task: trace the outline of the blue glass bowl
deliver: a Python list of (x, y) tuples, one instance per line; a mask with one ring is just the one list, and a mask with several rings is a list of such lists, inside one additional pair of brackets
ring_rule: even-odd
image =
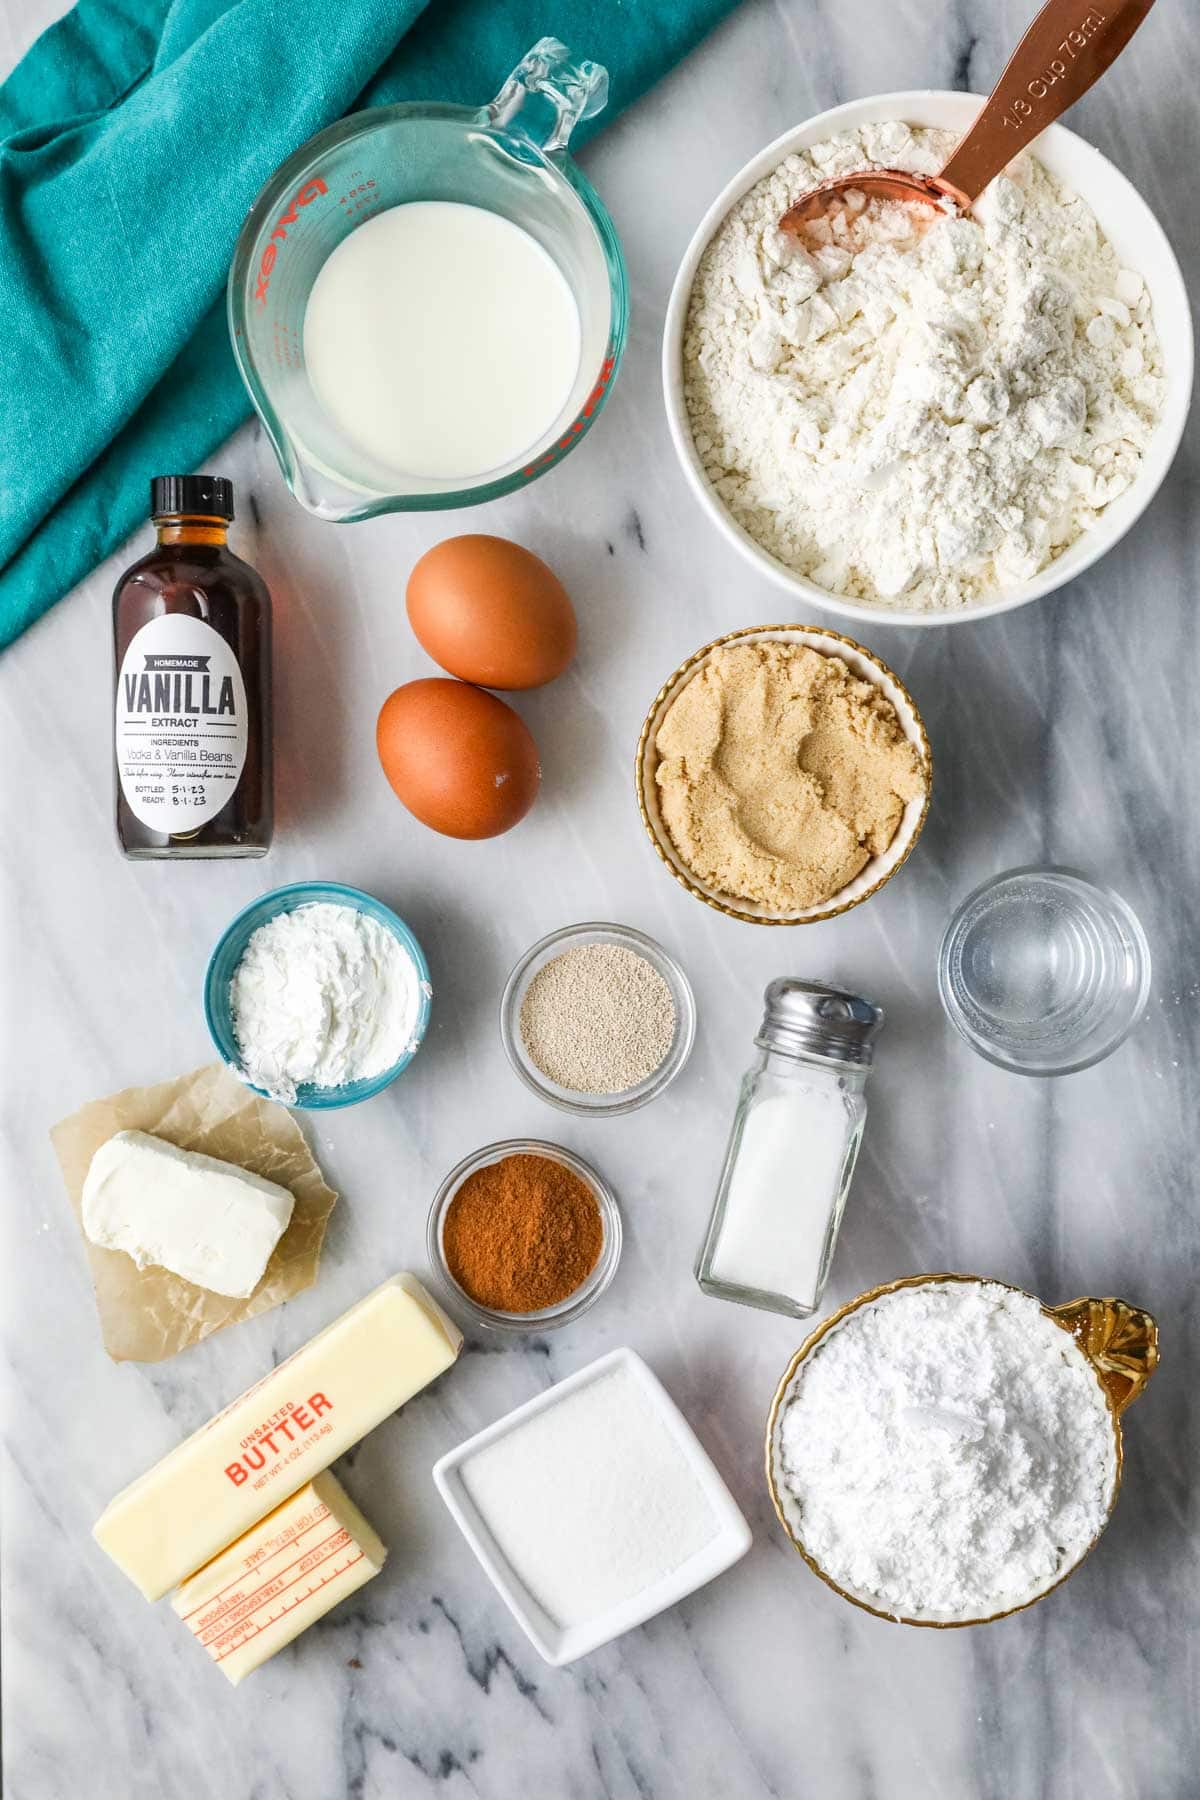
[[(232, 978), (253, 932), (281, 914), (308, 904), (323, 903), (346, 906), (366, 915), (394, 934), (416, 966), (421, 987), (420, 1007), (413, 1034), (413, 1046), (389, 1069), (374, 1077), (331, 1087), (299, 1084), (293, 1106), (307, 1110), (340, 1108), (369, 1099), (387, 1087), (406, 1068), (424, 1038), (431, 1009), (429, 969), (422, 948), (409, 927), (388, 908), (363, 891), (338, 883), (308, 882), (284, 886), (260, 896), (234, 918), (215, 947), (206, 972), (204, 991), (205, 1017), (213, 1042), (224, 1063), (242, 1080), (240, 1058), (231, 1016), (230, 993)], [(262, 1089), (245, 1082), (255, 1092), (270, 1098)]]

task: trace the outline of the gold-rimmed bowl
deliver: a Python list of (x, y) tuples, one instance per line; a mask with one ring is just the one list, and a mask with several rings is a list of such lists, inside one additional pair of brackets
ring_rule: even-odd
[[(728, 916), (753, 924), (790, 925), (817, 922), (839, 916), (876, 894), (908, 858), (925, 822), (932, 792), (932, 754), (922, 718), (909, 692), (890, 668), (855, 640), (822, 626), (772, 625), (746, 628), (725, 635), (703, 646), (675, 670), (652, 700), (640, 733), (635, 762), (635, 781), (640, 816), (657, 855), (677, 881), (699, 900)], [(729, 895), (701, 881), (679, 855), (662, 820), (656, 776), (660, 758), (654, 740), (670, 705), (717, 651), (739, 642), (797, 643), (842, 660), (855, 674), (880, 689), (893, 704), (906, 738), (919, 750), (925, 774), (923, 793), (907, 804), (895, 836), (885, 852), (870, 859), (858, 875), (839, 892), (818, 905), (791, 912), (777, 911), (743, 897)]]
[[(777, 1387), (766, 1427), (766, 1475), (775, 1512), (788, 1538), (813, 1573), (842, 1598), (874, 1616), (894, 1623), (943, 1629), (990, 1623), (1027, 1609), (1064, 1583), (1095, 1547), (1112, 1516), (1122, 1479), (1123, 1449), (1120, 1416), (1144, 1388), (1159, 1363), (1158, 1326), (1150, 1314), (1117, 1297), (1083, 1298), (1051, 1307), (1012, 1284), (972, 1274), (938, 1273), (906, 1277), (868, 1290), (845, 1304), (813, 1331), (793, 1356)], [(1036, 1301), (1044, 1314), (1073, 1338), (1094, 1372), (1105, 1402), (1115, 1449), (1114, 1478), (1103, 1525), (1080, 1556), (1027, 1599), (1004, 1611), (975, 1618), (929, 1614), (915, 1617), (885, 1611), (870, 1595), (854, 1592), (830, 1577), (803, 1543), (800, 1509), (777, 1478), (782, 1416), (799, 1368), (815, 1349), (851, 1315), (890, 1294), (908, 1288), (945, 1285), (952, 1283), (976, 1284), (1002, 1288)]]

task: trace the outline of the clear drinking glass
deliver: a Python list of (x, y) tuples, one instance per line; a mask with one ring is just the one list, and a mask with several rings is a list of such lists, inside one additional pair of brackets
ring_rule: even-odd
[[(543, 38), (530, 50), (490, 103), (480, 108), (414, 103), (362, 111), (315, 136), (279, 167), (256, 199), (239, 236), (229, 277), (228, 312), (235, 359), (294, 495), (310, 512), (335, 521), (358, 520), (389, 511), (458, 508), (492, 499), (525, 485), (559, 461), (588, 432), (607, 396), (624, 347), (628, 312), (627, 280), (615, 228), (594, 190), (565, 151), (573, 127), (606, 104), (608, 79), (602, 66), (576, 57), (554, 38)], [(318, 273), (333, 250), (363, 221), (396, 204), (434, 200), (471, 204), (507, 217), (531, 235), (554, 259), (572, 291), (581, 319), (581, 356), (576, 380), (559, 417), (541, 438), (508, 465), (467, 481), (411, 477), (397, 493), (395, 473), (345, 437), (317, 400), (304, 365), (303, 328), (307, 302)]]
[(1046, 1076), (1076, 1072), (1101, 1060), (1123, 1042), (1144, 1011), (1150, 988), (1152, 956), (1136, 914), (1118, 894), (1069, 869), (1029, 867), (1008, 871), (973, 891), (951, 919), (939, 950), (938, 979), (943, 1006), (954, 1027), (978, 1053), (999, 1066), (1020, 1073)]

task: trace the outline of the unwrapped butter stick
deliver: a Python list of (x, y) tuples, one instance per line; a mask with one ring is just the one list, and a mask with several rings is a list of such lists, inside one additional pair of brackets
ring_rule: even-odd
[(99, 1247), (128, 1253), (139, 1269), (157, 1265), (211, 1292), (238, 1298), (249, 1298), (258, 1284), (275, 1247), (290, 1222), (294, 1201), (290, 1191), (264, 1178), (210, 1156), (184, 1150), (141, 1131), (120, 1131), (101, 1145), (92, 1158), (82, 1192), (82, 1219), (88, 1238)]
[(174, 1609), (234, 1686), (380, 1571), (387, 1555), (385, 1546), (336, 1478), (326, 1470), (183, 1583), (171, 1600)]

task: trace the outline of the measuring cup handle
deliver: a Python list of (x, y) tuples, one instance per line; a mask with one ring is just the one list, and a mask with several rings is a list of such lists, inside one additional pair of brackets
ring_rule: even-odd
[(535, 95), (550, 103), (549, 130), (534, 129), (532, 113), (521, 121), (520, 128), (548, 156), (564, 150), (577, 123), (602, 111), (608, 99), (608, 74), (604, 66), (576, 56), (559, 40), (545, 36), (528, 51), (485, 110), (488, 124), (507, 127)]
[(968, 206), (1019, 151), (1085, 93), (1116, 59), (1151, 8), (1151, 0), (1048, 0), (1019, 43), (992, 94), (936, 179), (960, 205)]
[(1045, 1310), (1074, 1336), (1108, 1394), (1115, 1413), (1120, 1414), (1143, 1391), (1159, 1362), (1158, 1326), (1151, 1315), (1116, 1297), (1094, 1298), (1083, 1298)]

